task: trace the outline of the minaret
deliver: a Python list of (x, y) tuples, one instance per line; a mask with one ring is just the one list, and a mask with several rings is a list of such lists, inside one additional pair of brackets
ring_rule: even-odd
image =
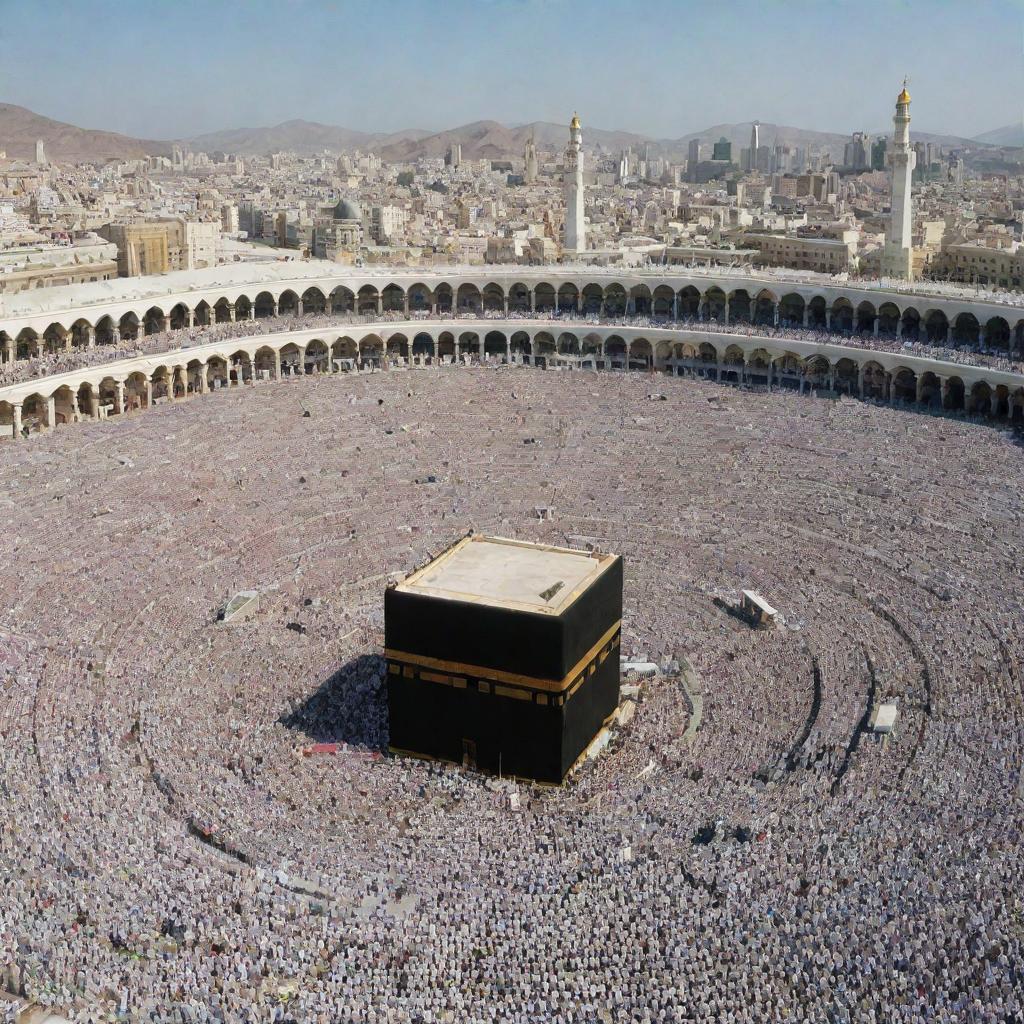
[(584, 209), (583, 160), (581, 125), (578, 115), (574, 113), (570, 126), (569, 141), (566, 150), (564, 164), (564, 184), (566, 208), (564, 235), (564, 249), (568, 252), (581, 252), (586, 249)]
[(534, 137), (531, 136), (526, 142), (525, 151), (525, 172), (524, 179), (526, 183), (531, 184), (536, 182), (538, 174), (538, 163)]
[(909, 110), (911, 99), (904, 80), (903, 88), (897, 99), (894, 120), (894, 133), (892, 150), (887, 154), (892, 174), (891, 199), (891, 221), (882, 255), (881, 276), (911, 280), (913, 275), (911, 187), (912, 173), (916, 165), (916, 155), (910, 144), (909, 124), (911, 120)]

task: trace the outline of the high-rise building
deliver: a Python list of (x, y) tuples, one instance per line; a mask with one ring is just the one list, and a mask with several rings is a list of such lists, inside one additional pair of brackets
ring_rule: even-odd
[(37, 140), (35, 146), (35, 163), (39, 166), (47, 166), (47, 159), (45, 154), (44, 141), (42, 140)]
[(538, 163), (535, 142), (532, 136), (527, 141), (525, 147), (525, 166), (524, 181), (529, 184), (535, 182), (538, 176)]
[(731, 162), (731, 142), (723, 136), (715, 144), (714, 142), (712, 160), (719, 161)]
[(697, 167), (700, 161), (700, 155), (701, 143), (699, 139), (693, 139), (689, 142), (688, 149), (688, 154), (687, 167), (688, 177), (691, 182), (695, 182), (697, 174)]
[(916, 154), (910, 143), (909, 126), (911, 120), (909, 110), (911, 98), (904, 81), (904, 86), (897, 99), (894, 126), (893, 144), (888, 156), (892, 177), (891, 202), (891, 221), (882, 255), (881, 270), (883, 276), (911, 280), (913, 272), (912, 253), (911, 179), (916, 163)]
[(579, 252), (586, 249), (584, 214), (583, 160), (581, 125), (578, 115), (574, 113), (570, 126), (569, 140), (565, 154), (564, 171), (564, 183), (566, 210), (564, 237), (564, 247), (566, 251)]
[(759, 137), (759, 122), (755, 121), (752, 124), (750, 140), (748, 163), (745, 169), (749, 171), (753, 171), (758, 169), (758, 152), (760, 144)]

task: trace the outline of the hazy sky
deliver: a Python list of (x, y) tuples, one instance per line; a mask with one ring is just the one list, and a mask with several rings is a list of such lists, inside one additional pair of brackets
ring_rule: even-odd
[(910, 75), (915, 130), (972, 135), (1021, 120), (1024, 101), (1024, 0), (466, 0), (0, 0), (0, 99), (75, 124), (162, 139), (301, 118), (366, 130), (443, 129), (486, 117), (509, 123), (539, 120), (565, 122), (577, 108), (585, 124), (673, 138), (721, 122), (759, 120), (821, 130), (888, 130), (903, 74)]

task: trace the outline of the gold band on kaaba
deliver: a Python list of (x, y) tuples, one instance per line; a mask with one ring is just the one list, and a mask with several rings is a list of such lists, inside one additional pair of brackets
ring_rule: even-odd
[(553, 680), (506, 672), (487, 667), (443, 660), (385, 648), (389, 674), (420, 678), (428, 682), (465, 687), (468, 679), (483, 683), (493, 686), (499, 695), (518, 697), (520, 693), (504, 692), (509, 688), (518, 688), (524, 699), (531, 699), (526, 690), (570, 697), (588, 675), (618, 648), (621, 620), (617, 620), (593, 646), (561, 680)]

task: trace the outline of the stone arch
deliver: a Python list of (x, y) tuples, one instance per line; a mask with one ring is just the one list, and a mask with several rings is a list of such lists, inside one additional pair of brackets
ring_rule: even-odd
[(129, 311), (122, 316), (119, 322), (119, 327), (121, 341), (136, 340), (140, 337), (141, 326), (138, 317), (133, 311)]
[(278, 299), (278, 316), (295, 316), (298, 310), (299, 298), (298, 294), (293, 290), (289, 288), (284, 290), (280, 295)]
[(228, 360), (220, 354), (209, 356), (206, 366), (206, 377), (208, 390), (220, 389), (229, 387), (230, 375)]
[(280, 349), (280, 363), (283, 375), (288, 376), (296, 375), (304, 372), (304, 357), (298, 344), (294, 342), (287, 342)]
[(68, 424), (75, 422), (77, 418), (76, 406), (77, 402), (77, 395), (72, 387), (65, 384), (57, 388), (50, 396), (54, 415), (54, 426)]
[(900, 322), (900, 311), (894, 302), (883, 302), (878, 309), (878, 331), (880, 335), (887, 336), (895, 336), (898, 330), (898, 326)]
[(193, 316), (195, 324), (201, 326), (209, 326), (213, 321), (213, 313), (209, 304), (206, 300), (200, 300), (195, 307)]
[(433, 360), (435, 352), (435, 342), (431, 335), (424, 332), (420, 332), (414, 336), (412, 346), (412, 355), (429, 361)]
[(653, 313), (652, 306), (652, 295), (650, 290), (645, 283), (640, 283), (629, 289), (628, 296), (628, 312), (630, 310), (635, 314), (641, 316), (649, 316)]
[(528, 357), (532, 355), (533, 345), (528, 332), (524, 331), (518, 331), (513, 333), (510, 339), (510, 349), (513, 354), (522, 357)]
[(832, 376), (837, 389), (846, 394), (856, 394), (859, 390), (858, 381), (859, 369), (856, 362), (852, 358), (842, 357), (835, 363)]
[(699, 315), (701, 299), (701, 293), (694, 285), (687, 285), (678, 292), (678, 316), (684, 320), (696, 320)]
[(356, 310), (358, 314), (367, 315), (375, 315), (378, 310), (378, 302), (381, 298), (375, 286), (368, 284), (361, 287), (358, 291), (356, 298)]
[(113, 343), (115, 326), (114, 322), (109, 315), (105, 315), (96, 323), (95, 334), (97, 345), (109, 345)]
[(212, 309), (214, 323), (227, 323), (232, 321), (232, 303), (225, 297), (220, 297), (214, 304)]
[(360, 339), (359, 344), (359, 351), (361, 363), (366, 366), (379, 366), (383, 364), (384, 354), (384, 344), (381, 338), (373, 333)]
[(704, 316), (705, 320), (723, 321), (725, 316), (725, 309), (726, 297), (724, 291), (717, 286), (712, 286), (703, 294)]
[(828, 318), (828, 312), (826, 300), (823, 296), (817, 295), (811, 298), (807, 304), (807, 316), (808, 326), (813, 329), (822, 331), (826, 329)]
[(780, 322), (789, 327), (799, 327), (803, 325), (806, 303), (800, 294), (791, 292), (782, 296), (779, 303), (779, 310)]
[(649, 369), (653, 367), (654, 357), (654, 352), (652, 344), (647, 338), (641, 337), (631, 340), (629, 347), (629, 363), (631, 368), (636, 367), (642, 369)]
[(926, 371), (920, 375), (918, 387), (919, 400), (922, 405), (929, 407), (941, 407), (942, 401), (942, 385), (936, 374), (930, 371)]
[(276, 313), (276, 304), (274, 299), (270, 292), (263, 291), (257, 294), (254, 304), (255, 311), (255, 315), (258, 320), (273, 317)]
[(912, 370), (904, 366), (892, 371), (892, 398), (897, 401), (914, 404), (917, 400), (918, 381), (917, 374)]
[(992, 411), (992, 389), (986, 380), (978, 380), (971, 386), (967, 403), (966, 410), (970, 415), (989, 417)]
[(422, 282), (418, 282), (408, 287), (407, 292), (408, 304), (411, 312), (430, 312), (433, 301), (433, 294), (429, 288)]
[(448, 331), (444, 331), (439, 334), (437, 342), (437, 356), (439, 360), (445, 357), (454, 358), (455, 350), (455, 341), (454, 334)]
[(164, 312), (159, 306), (153, 306), (145, 313), (143, 321), (144, 335), (148, 336), (163, 332), (164, 320)]
[(309, 314), (321, 315), (325, 313), (327, 309), (327, 298), (319, 287), (315, 286), (311, 286), (302, 293), (301, 300), (304, 313)]
[(451, 285), (445, 281), (435, 286), (434, 295), (438, 312), (451, 313), (454, 311), (454, 291)]
[(942, 344), (946, 342), (949, 330), (949, 322), (944, 311), (937, 309), (927, 311), (924, 321), (927, 340), (932, 343)]
[(306, 346), (304, 361), (304, 368), (306, 373), (326, 373), (330, 368), (330, 355), (327, 343), (321, 339), (313, 339)]
[(484, 340), (484, 350), (485, 356), (492, 356), (504, 358), (507, 345), (506, 336), (502, 331), (493, 330), (486, 333)]
[(777, 303), (777, 297), (768, 289), (763, 289), (756, 295), (753, 311), (753, 321), (758, 324), (773, 326), (775, 322)]
[(44, 332), (43, 339), (43, 347), (47, 353), (55, 354), (65, 350), (69, 345), (68, 333), (60, 323), (53, 323), (48, 326)]
[(70, 331), (72, 347), (76, 349), (83, 349), (89, 347), (89, 341), (91, 326), (85, 318), (78, 318), (71, 326)]
[(652, 296), (652, 314), (657, 317), (665, 319), (671, 318), (674, 314), (675, 296), (674, 290), (669, 285), (659, 285), (654, 290)]
[(509, 310), (513, 312), (519, 312), (521, 313), (530, 311), (530, 295), (529, 290), (526, 285), (521, 282), (517, 282), (512, 284), (508, 291), (509, 301)]
[(54, 425), (49, 422), (49, 402), (42, 394), (36, 392), (24, 398), (22, 402), (22, 417), (23, 433), (38, 433)]
[(979, 339), (979, 323), (976, 317), (970, 312), (962, 312), (955, 317), (952, 327), (953, 340), (957, 345), (966, 346), (973, 346), (977, 344)]
[(627, 292), (624, 286), (617, 282), (613, 282), (605, 288), (603, 295), (604, 309), (606, 315), (613, 317), (620, 317), (625, 315), (627, 307)]
[(38, 356), (41, 352), (41, 344), (39, 336), (35, 330), (29, 327), (25, 327), (18, 334), (15, 340), (15, 354), (17, 359), (28, 359)]
[(340, 360), (345, 359), (357, 360), (359, 355), (358, 345), (352, 337), (343, 336), (336, 339), (331, 348), (332, 354), (332, 358)]
[(858, 304), (855, 311), (854, 328), (855, 333), (860, 334), (874, 334), (876, 311), (874, 304), (866, 300)]
[(6, 400), (0, 399), (0, 425), (4, 436), (13, 436), (14, 418), (14, 407), (12, 403)]
[(276, 372), (276, 357), (274, 349), (267, 345), (259, 347), (254, 354), (253, 358), (253, 362), (255, 374), (258, 378), (271, 378), (275, 376)]
[(405, 291), (401, 287), (394, 283), (388, 283), (381, 294), (381, 308), (383, 312), (404, 312), (405, 308)]
[(1011, 333), (1008, 321), (1000, 316), (995, 316), (988, 319), (985, 325), (985, 331), (984, 338), (987, 347), (1009, 350), (1010, 345)]
[(593, 283), (589, 283), (583, 287), (581, 294), (582, 310), (585, 314), (601, 314), (603, 307), (603, 289), (599, 284)]
[(963, 380), (958, 376), (952, 376), (946, 379), (944, 386), (943, 408), (949, 411), (956, 411), (963, 410), (965, 406), (965, 386)]
[(248, 296), (243, 294), (238, 296), (235, 301), (235, 319), (239, 321), (246, 321), (253, 319), (253, 309), (252, 304)]
[(77, 400), (80, 416), (84, 416), (95, 417), (97, 414), (98, 398), (98, 389), (95, 389), (91, 383), (87, 382), (82, 382), (77, 389)]
[(560, 355), (577, 356), (581, 355), (581, 349), (578, 337), (573, 332), (562, 332), (559, 336), (557, 342), (557, 350)]
[(876, 360), (868, 360), (861, 366), (862, 392), (862, 397), (883, 400), (886, 396), (886, 371)]
[(700, 343), (696, 353), (696, 357), (700, 362), (713, 364), (717, 364), (719, 360), (719, 354), (716, 346), (707, 341)]
[(824, 355), (816, 354), (808, 357), (804, 362), (804, 377), (809, 387), (816, 389), (824, 388), (829, 385), (832, 373), (831, 363)]
[(571, 282), (565, 282), (558, 288), (558, 303), (560, 311), (575, 312), (579, 307), (580, 294), (576, 285)]
[(149, 376), (152, 394), (154, 400), (174, 397), (172, 371), (167, 365), (160, 365)]
[(150, 383), (146, 374), (140, 371), (134, 371), (125, 378), (123, 389), (124, 397), (124, 412), (140, 411), (148, 408), (149, 402)]
[(387, 355), (389, 359), (399, 359), (408, 360), (409, 354), (409, 342), (406, 335), (400, 332), (389, 335), (386, 344)]
[(728, 297), (729, 303), (729, 310), (728, 317), (730, 323), (751, 323), (752, 305), (749, 293), (746, 288), (738, 288), (729, 293)]
[(479, 356), (480, 344), (480, 339), (478, 334), (473, 331), (462, 331), (458, 337), (458, 341), (459, 351), (461, 355)]
[(481, 294), (482, 309), (486, 312), (504, 312), (505, 296), (504, 290), (497, 284), (492, 282), (486, 284)]
[(848, 298), (841, 296), (833, 302), (831, 310), (831, 331), (852, 334), (854, 327), (854, 312), (852, 304)]
[(535, 356), (549, 357), (554, 355), (556, 351), (556, 347), (555, 340), (549, 332), (544, 331), (537, 332), (533, 340), (533, 349)]
[(474, 283), (465, 282), (458, 287), (457, 294), (457, 312), (479, 314), (482, 310), (482, 296), (478, 287)]
[(332, 314), (339, 315), (354, 313), (356, 306), (356, 297), (352, 290), (344, 286), (337, 286), (330, 292), (330, 309)]
[(592, 332), (581, 339), (580, 346), (581, 353), (586, 356), (592, 356), (600, 358), (603, 350), (603, 342), (601, 337), (597, 334)]
[(921, 332), (921, 315), (915, 307), (911, 306), (903, 310), (900, 319), (901, 326), (900, 331), (901, 336), (909, 340), (918, 340)]
[(173, 306), (169, 315), (171, 330), (182, 330), (188, 328), (190, 311), (184, 302), (179, 302)]
[(616, 334), (608, 336), (605, 340), (605, 362), (607, 367), (619, 369), (625, 369), (627, 361), (627, 347), (624, 339)]

